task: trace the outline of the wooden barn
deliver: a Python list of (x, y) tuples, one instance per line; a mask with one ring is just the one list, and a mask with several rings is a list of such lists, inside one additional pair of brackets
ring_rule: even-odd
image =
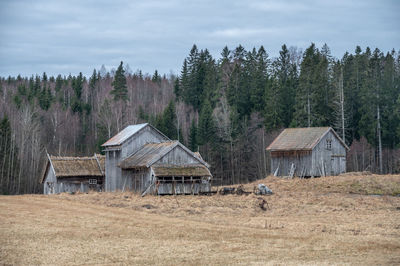
[(269, 151), (271, 159), (271, 172), (276, 176), (287, 176), (312, 177), (332, 175), (337, 175), (346, 172), (346, 152), (350, 149), (331, 127), (311, 127), (307, 128), (288, 128), (282, 131), (280, 135), (267, 147), (267, 151)]
[(211, 174), (209, 170), (209, 165), (202, 159), (200, 155), (192, 152), (178, 141), (171, 141), (165, 135), (149, 124), (142, 124), (129, 126), (102, 145), (104, 146), (106, 155), (106, 164), (105, 187), (106, 191), (135, 191), (141, 193), (164, 194), (196, 194), (210, 191)]
[(53, 194), (65, 192), (88, 192), (89, 190), (102, 191), (103, 189), (105, 162), (105, 156), (96, 154), (92, 157), (70, 157), (48, 156), (48, 160), (45, 166), (44, 172), (42, 176), (41, 182), (44, 186), (44, 194)]

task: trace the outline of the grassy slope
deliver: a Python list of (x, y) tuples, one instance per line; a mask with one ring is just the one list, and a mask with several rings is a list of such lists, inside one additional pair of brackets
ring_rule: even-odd
[[(265, 183), (274, 191), (274, 195), (265, 197), (270, 208), (263, 212), (258, 206), (260, 199), (257, 195), (238, 196), (234, 195), (142, 197), (129, 193), (99, 193), (70, 195), (66, 194), (47, 196), (40, 195), (0, 196), (0, 263), (11, 264), (139, 264), (267, 264), (283, 263), (288, 264), (310, 263), (325, 264), (400, 264), (400, 198), (391, 196), (399, 191), (400, 176), (370, 176), (344, 176), (302, 180), (284, 180), (271, 177), (252, 184), (245, 185), (245, 189), (250, 190), (258, 183)], [(384, 194), (380, 198), (364, 194)]]

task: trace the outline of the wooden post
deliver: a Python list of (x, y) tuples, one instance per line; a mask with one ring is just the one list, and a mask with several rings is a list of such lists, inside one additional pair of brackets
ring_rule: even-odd
[(175, 194), (176, 196), (176, 187), (175, 178), (173, 175), (172, 180), (172, 188), (173, 192), (172, 190), (174, 196)]
[(194, 195), (194, 191), (193, 178), (194, 177), (190, 176), (191, 184), (191, 194)]

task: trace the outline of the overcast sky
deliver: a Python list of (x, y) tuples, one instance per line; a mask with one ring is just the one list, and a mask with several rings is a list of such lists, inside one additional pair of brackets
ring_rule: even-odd
[(134, 71), (140, 69), (145, 73), (153, 73), (156, 68), (161, 73), (179, 73), (184, 59), (194, 43), (201, 49), (207, 48), (218, 59), (225, 44), (232, 50), (241, 43), (246, 49), (263, 45), (271, 57), (277, 56), (282, 45), (295, 46), (304, 50), (313, 41), (319, 48), (326, 42), (334, 56), (341, 57), (346, 51), (353, 52), (357, 44), (364, 50), (366, 46), (386, 52), (393, 48), (400, 50), (400, 0), (362, 0), (358, 1), (342, 0), (318, 1), (241, 1), (237, 0), (221, 1), (214, 0), (208, 1), (154, 1), (104, 0), (86, 1), (80, 0), (58, 1), (50, 0), (22, 1), (0, 0), (0, 76), (17, 75), (28, 76), (45, 72), (50, 75), (75, 75), (80, 72), (90, 76), (94, 68), (99, 69), (103, 63), (108, 70), (116, 68), (121, 60)]

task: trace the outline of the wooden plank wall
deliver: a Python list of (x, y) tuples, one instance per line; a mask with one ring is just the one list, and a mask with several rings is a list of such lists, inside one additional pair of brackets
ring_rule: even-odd
[[(312, 158), (311, 153), (306, 155), (285, 156), (277, 157), (271, 157), (271, 174), (272, 176), (279, 165), (278, 177), (279, 176), (288, 176), (293, 162), (296, 166), (295, 175), (299, 176), (303, 170), (303, 175), (308, 176), (312, 175), (311, 174)], [(303, 169), (304, 166), (304, 171)]]
[(159, 133), (151, 128), (150, 126), (147, 126), (139, 132), (124, 143), (119, 151), (106, 150), (105, 181), (105, 191), (122, 191), (127, 185), (130, 189), (134, 184), (132, 180), (132, 175), (129, 180), (129, 173), (122, 173), (122, 169), (118, 165), (121, 161), (128, 157), (141, 148), (144, 144), (149, 143), (159, 143), (167, 139)]
[[(313, 172), (314, 176), (320, 176), (323, 164), (327, 176), (328, 175), (337, 175), (346, 172), (346, 149), (330, 130), (321, 140), (316, 146), (313, 150), (313, 159), (312, 157), (313, 165)], [(326, 146), (327, 140), (331, 140), (331, 149), (329, 150)]]

